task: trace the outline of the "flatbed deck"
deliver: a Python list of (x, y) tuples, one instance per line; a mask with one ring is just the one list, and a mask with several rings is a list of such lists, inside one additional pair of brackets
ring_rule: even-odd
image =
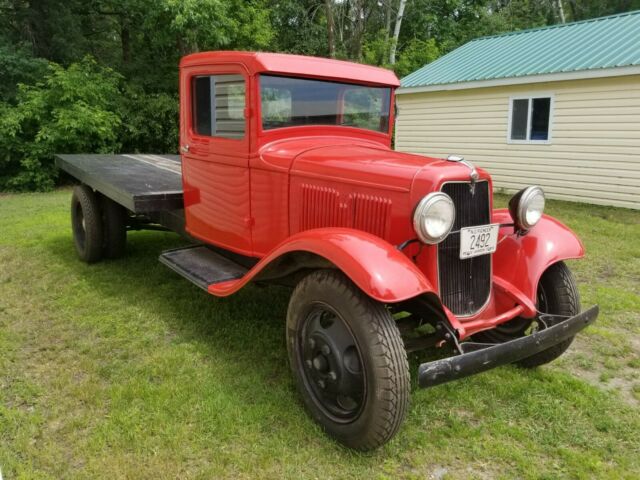
[(183, 209), (183, 194), (180, 155), (120, 154), (56, 154), (56, 165), (77, 179), (122, 205), (135, 214)]

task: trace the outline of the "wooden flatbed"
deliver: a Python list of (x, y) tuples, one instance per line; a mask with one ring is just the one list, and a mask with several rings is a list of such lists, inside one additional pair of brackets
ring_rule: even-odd
[(58, 154), (56, 158), (56, 165), (83, 183), (88, 185), (135, 214), (142, 214), (183, 209), (183, 196), (181, 162), (179, 155), (123, 154)]

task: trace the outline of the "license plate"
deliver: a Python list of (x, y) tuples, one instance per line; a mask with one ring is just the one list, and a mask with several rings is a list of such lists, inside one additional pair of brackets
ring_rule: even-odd
[(491, 224), (486, 225), (462, 228), (460, 231), (460, 250), (459, 255), (460, 259), (465, 259), (496, 252), (498, 235), (500, 224)]

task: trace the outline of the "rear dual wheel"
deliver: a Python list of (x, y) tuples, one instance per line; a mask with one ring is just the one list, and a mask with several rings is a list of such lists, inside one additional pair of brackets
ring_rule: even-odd
[(86, 185), (79, 185), (74, 188), (71, 203), (71, 215), (72, 231), (76, 250), (80, 259), (87, 263), (95, 263), (104, 258), (119, 258), (125, 253), (126, 239), (127, 213), (124, 207), (97, 193)]
[(320, 270), (310, 274), (299, 283), (292, 294), (287, 315), (287, 341), (290, 363), (302, 400), (314, 419), (332, 436), (348, 447), (363, 450), (373, 450), (391, 439), (402, 423), (409, 404), (409, 372), (405, 349), (394, 319), (383, 305), (366, 296), (340, 272), (332, 270)]

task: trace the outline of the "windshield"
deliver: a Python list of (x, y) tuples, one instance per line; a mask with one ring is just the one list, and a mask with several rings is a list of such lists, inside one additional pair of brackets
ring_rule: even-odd
[(390, 87), (375, 87), (308, 79), (263, 75), (260, 78), (260, 85), (262, 120), (262, 128), (266, 130), (285, 127), (309, 125), (339, 125), (367, 129), (387, 133), (389, 128), (389, 110), (391, 91)]

